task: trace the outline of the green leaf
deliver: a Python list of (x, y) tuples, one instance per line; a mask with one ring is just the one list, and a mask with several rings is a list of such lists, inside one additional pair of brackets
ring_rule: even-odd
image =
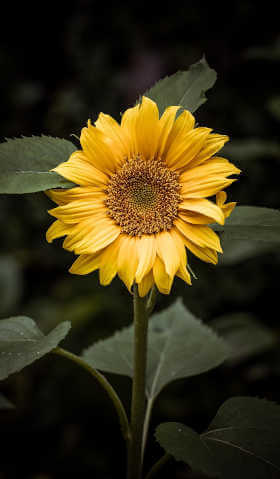
[(161, 115), (168, 106), (180, 105), (185, 109), (194, 112), (204, 103), (208, 100), (205, 95), (206, 91), (213, 87), (217, 77), (215, 70), (210, 68), (204, 56), (201, 60), (194, 64), (186, 71), (179, 71), (172, 75), (160, 80), (150, 89), (143, 94), (156, 102), (158, 106)]
[[(226, 358), (228, 354), (228, 349), (225, 343), (208, 327), (190, 313), (184, 306), (181, 300), (177, 301), (167, 309), (153, 316), (149, 322), (148, 345), (147, 378), (147, 396), (154, 399), (165, 386), (176, 379), (189, 377), (203, 373), (221, 364)], [(94, 368), (113, 373), (133, 376), (133, 328), (129, 327), (117, 333), (112, 337), (94, 344), (84, 352), (83, 357)]]
[(280, 433), (280, 407), (274, 403), (261, 399), (246, 397), (236, 397), (228, 400), (221, 406), (206, 432), (198, 436), (195, 432), (182, 424), (174, 423), (161, 424), (157, 429), (156, 436), (163, 448), (177, 459), (184, 461), (194, 469), (210, 476), (216, 473), (221, 479), (246, 479), (250, 478), (259, 479), (278, 479), (280, 474), (280, 457), (279, 453)]
[(0, 393), (0, 410), (3, 410), (14, 409), (15, 407), (7, 398)]
[(225, 315), (220, 317), (211, 322), (211, 325), (217, 332), (230, 346), (231, 350), (230, 359), (237, 361), (245, 360), (253, 356), (264, 352), (274, 347), (278, 343), (277, 338), (273, 332), (251, 315), (247, 313), (235, 313), (237, 314)]
[(57, 346), (60, 341), (66, 336), (70, 328), (70, 323), (67, 321), (59, 324), (56, 328), (46, 335), (43, 334), (32, 319), (27, 317), (20, 316), (7, 319), (0, 320), (0, 379), (4, 379), (13, 373), (19, 371), (26, 366), (48, 353)]
[(226, 221), (225, 226), (214, 225), (214, 229), (223, 233), (225, 239), (234, 239), (259, 241), (276, 242), (280, 242), (280, 211), (273, 209), (262, 207), (239, 206), (235, 208), (231, 215)]
[(183, 424), (174, 422), (161, 423), (157, 428), (155, 435), (157, 440), (165, 451), (173, 456), (178, 461), (182, 461), (189, 465), (194, 471), (200, 471), (206, 475), (215, 477), (219, 475), (215, 465), (215, 458), (209, 449), (207, 445), (199, 435), (198, 433)]
[(236, 240), (229, 237), (225, 237), (225, 235), (222, 235), (221, 239), (223, 254), (220, 256), (218, 265), (224, 265), (228, 266), (230, 265), (237, 264), (249, 259), (258, 257), (264, 254), (272, 252), (277, 252), (278, 246), (276, 242), (263, 241), (245, 240)]
[(36, 137), (36, 136), (13, 139), (9, 139), (0, 145), (0, 193), (7, 193), (18, 194), (42, 191), (53, 188), (69, 188), (75, 185), (56, 173), (48, 171), (67, 160), (73, 151), (77, 150), (74, 144), (67, 140), (45, 136)]
[(251, 160), (256, 160), (265, 157), (266, 159), (272, 157), (279, 158), (280, 147), (280, 143), (270, 140), (266, 140), (258, 138), (249, 138), (242, 140), (233, 140), (224, 146), (223, 155), (231, 157), (232, 161), (236, 161), (242, 163)]

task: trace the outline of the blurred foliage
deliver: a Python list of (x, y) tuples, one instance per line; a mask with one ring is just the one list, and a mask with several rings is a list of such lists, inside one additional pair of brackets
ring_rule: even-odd
[[(233, 2), (229, 13), (217, 3), (193, 2), (163, 6), (155, 12), (141, 4), (107, 4), (87, 0), (69, 1), (63, 12), (53, 6), (31, 8), (31, 4), (18, 4), (16, 16), (13, 5), (6, 5), (5, 19), (0, 31), (1, 101), (1, 138), (44, 134), (71, 139), (69, 134), (77, 134), (90, 116), (94, 121), (100, 111), (117, 116), (158, 79), (196, 62), (205, 53), (208, 63), (218, 72), (218, 82), (208, 94), (208, 102), (198, 110), (196, 117), (199, 124), (209, 126), (233, 139), (228, 148), (228, 157), (242, 168), (241, 179), (230, 188), (229, 200), (237, 200), (239, 204), (279, 208), (279, 50), (279, 20), (273, 9), (251, 1)], [(42, 479), (88, 477), (108, 478), (125, 476), (125, 447), (119, 439), (118, 421), (104, 392), (83, 372), (63, 359), (48, 356), (0, 384), (2, 392), (17, 408), (0, 412), (2, 444), (0, 467), (0, 479)], [(122, 283), (116, 279), (106, 288), (99, 286), (96, 273), (83, 277), (71, 276), (67, 271), (74, 259), (72, 254), (63, 250), (59, 242), (46, 244), (45, 231), (52, 221), (47, 212), (53, 205), (45, 195), (0, 196), (1, 245), (0, 267), (1, 317), (26, 315), (35, 319), (42, 331), (48, 332), (63, 320), (72, 320), (72, 330), (64, 345), (76, 352), (130, 323), (132, 314), (131, 297)], [(177, 279), (169, 297), (159, 297), (157, 312), (180, 296), (195, 315), (210, 323), (218, 316), (242, 312), (250, 314), (279, 338), (278, 301), (279, 250), (276, 245), (263, 249), (236, 244), (227, 246), (225, 256), (217, 268), (190, 257), (191, 265), (198, 278), (190, 288)], [(222, 402), (230, 396), (247, 394), (279, 401), (280, 354), (277, 346), (233, 364), (229, 364), (197, 377), (178, 381), (166, 388), (156, 401), (151, 430), (160, 422), (174, 420), (185, 423), (199, 432), (203, 430)], [(171, 463), (165, 467), (162, 477), (201, 477), (187, 474), (184, 465)], [(130, 379), (110, 376), (128, 407)], [(156, 459), (161, 450), (150, 437), (147, 465)]]

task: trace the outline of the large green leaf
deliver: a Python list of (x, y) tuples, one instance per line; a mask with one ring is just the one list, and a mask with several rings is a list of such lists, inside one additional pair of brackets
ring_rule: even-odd
[(250, 478), (259, 479), (276, 479), (280, 477), (280, 457), (279, 453), (280, 435), (280, 407), (272, 402), (255, 398), (245, 397), (236, 397), (226, 401), (221, 407), (205, 433), (199, 436), (183, 424), (173, 423), (162, 424), (157, 428), (156, 437), (164, 449), (178, 459), (184, 461), (194, 469), (213, 476), (217, 470), (217, 476), (223, 479), (246, 479)]
[(226, 221), (224, 226), (217, 225), (213, 226), (216, 231), (221, 231), (226, 239), (252, 240), (257, 241), (280, 242), (280, 211), (273, 209), (262, 207), (239, 206), (235, 208), (231, 215)]
[(69, 188), (75, 185), (56, 173), (48, 171), (68, 159), (72, 152), (77, 149), (74, 144), (67, 140), (45, 136), (36, 137), (36, 136), (13, 139), (9, 139), (0, 145), (0, 193), (13, 193), (17, 194), (41, 191), (53, 188)]
[(143, 94), (156, 102), (158, 106), (161, 115), (167, 106), (175, 105), (180, 105), (185, 109), (194, 112), (204, 103), (208, 100), (205, 95), (205, 92), (213, 86), (217, 77), (215, 70), (210, 68), (204, 56), (201, 60), (194, 64), (186, 71), (179, 71), (172, 75), (166, 77), (159, 81), (150, 89)]
[(57, 346), (60, 341), (66, 336), (70, 328), (70, 322), (66, 321), (61, 323), (47, 335), (43, 334), (31, 318), (19, 316), (6, 319), (0, 320), (0, 379), (4, 379), (13, 373), (19, 371), (26, 366), (48, 353)]
[[(173, 305), (152, 317), (149, 324), (148, 345), (147, 380), (147, 397), (152, 398), (157, 396), (164, 386), (176, 379), (189, 377), (203, 373), (221, 364), (226, 358), (228, 354), (228, 349), (225, 343), (208, 327), (190, 313), (184, 306), (181, 300), (177, 300)], [(83, 355), (84, 359), (95, 368), (108, 372), (133, 376), (133, 328), (129, 327), (117, 333), (112, 337), (97, 343), (86, 350)]]

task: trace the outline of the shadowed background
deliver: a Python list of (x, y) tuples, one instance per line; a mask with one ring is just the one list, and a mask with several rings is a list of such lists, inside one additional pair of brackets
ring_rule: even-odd
[[(218, 82), (208, 94), (208, 101), (195, 114), (198, 122), (232, 138), (226, 155), (243, 170), (240, 180), (230, 188), (229, 198), (241, 204), (279, 208), (279, 132), (280, 110), (279, 74), (280, 46), (279, 20), (273, 8), (259, 9), (253, 1), (234, 2), (228, 14), (220, 5), (197, 2), (163, 6), (155, 12), (144, 5), (108, 4), (84, 0), (69, 3), (62, 12), (53, 6), (17, 7), (17, 12), (7, 6), (0, 33), (1, 99), (1, 138), (44, 134), (71, 139), (70, 134), (78, 135), (88, 118), (95, 120), (100, 111), (117, 117), (157, 80), (199, 60), (204, 53), (209, 63), (218, 73)], [(63, 359), (49, 356), (1, 383), (0, 389), (16, 406), (16, 410), (0, 411), (2, 445), (0, 453), (0, 479), (40, 479), (90, 477), (110, 478), (125, 477), (125, 445), (119, 438), (117, 419), (106, 395), (85, 373)], [(117, 278), (107, 289), (99, 285), (96, 273), (84, 277), (72, 276), (67, 272), (75, 257), (63, 250), (60, 241), (48, 245), (44, 233), (53, 220), (46, 212), (53, 206), (50, 200), (41, 194), (0, 197), (1, 244), (0, 261), (0, 313), (2, 318), (21, 314), (33, 317), (43, 331), (48, 331), (62, 320), (72, 320), (72, 330), (64, 345), (77, 353), (95, 341), (128, 324), (132, 318), (131, 295)], [(157, 311), (166, 306), (179, 295), (192, 312), (211, 324), (220, 315), (240, 313), (256, 318), (277, 338), (279, 333), (278, 318), (278, 275), (280, 260), (277, 245), (235, 243), (228, 248), (218, 267), (199, 262), (190, 256), (190, 262), (198, 278), (190, 288), (177, 278), (170, 297), (159, 297)], [(279, 381), (280, 365), (277, 346), (187, 381), (178, 381), (164, 390), (156, 403), (152, 427), (164, 420), (182, 421), (199, 431), (206, 427), (224, 399), (236, 395), (251, 395), (280, 401)], [(181, 464), (165, 467), (166, 478), (203, 477), (191, 473)], [(126, 378), (110, 376), (126, 404), (131, 382)], [(146, 463), (151, 463), (162, 451), (153, 441)]]

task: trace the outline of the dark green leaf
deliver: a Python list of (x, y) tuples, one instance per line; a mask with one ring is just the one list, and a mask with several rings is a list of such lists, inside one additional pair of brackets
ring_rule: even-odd
[(277, 339), (275, 335), (272, 331), (260, 322), (256, 320), (253, 316), (246, 313), (238, 313), (234, 314), (222, 316), (211, 322), (211, 325), (217, 332), (231, 347), (231, 353), (230, 357), (236, 361), (244, 360), (252, 356), (269, 350), (277, 344)]
[(83, 359), (87, 361), (90, 365), (96, 369), (117, 374), (127, 375), (128, 376), (133, 377), (133, 327), (131, 326), (115, 333), (114, 335), (104, 340), (99, 341), (88, 348), (83, 353)]
[(214, 454), (219, 465), (220, 475), (223, 479), (237, 479), (235, 478), (246, 479), (250, 477), (256, 479), (275, 479), (280, 477), (280, 457), (279, 453), (280, 437), (280, 407), (272, 402), (255, 398), (245, 397), (236, 397), (228, 400), (222, 405), (214, 419), (209, 426), (207, 432), (202, 435), (212, 453)]
[(161, 115), (167, 106), (175, 105), (180, 105), (185, 109), (194, 112), (204, 103), (208, 100), (205, 95), (206, 91), (213, 87), (217, 76), (215, 70), (211, 69), (207, 63), (206, 59), (202, 58), (201, 60), (194, 64), (186, 71), (180, 71), (159, 81), (150, 89), (143, 94), (156, 102), (158, 106)]
[(33, 136), (14, 139), (10, 139), (0, 145), (0, 193), (13, 193), (17, 194), (41, 191), (53, 188), (69, 188), (75, 185), (54, 172), (48, 171), (68, 159), (72, 152), (77, 149), (74, 144), (67, 140), (63, 139), (44, 136), (37, 137)]
[(255, 160), (263, 157), (268, 158), (274, 157), (275, 158), (279, 158), (280, 147), (280, 143), (270, 140), (266, 140), (258, 138), (249, 138), (244, 140), (234, 140), (225, 145), (223, 151), (223, 155), (228, 156), (235, 162), (235, 161), (243, 163), (249, 160)]
[(240, 263), (248, 259), (257, 257), (261, 255), (265, 254), (269, 252), (276, 252), (278, 247), (276, 242), (263, 241), (245, 240), (236, 240), (229, 237), (225, 237), (225, 235), (222, 235), (221, 240), (223, 252), (219, 259), (219, 265), (231, 265)]
[(43, 334), (31, 318), (18, 316), (7, 319), (0, 320), (0, 379), (4, 379), (13, 373), (19, 371), (26, 366), (48, 353), (57, 346), (60, 341), (66, 336), (70, 328), (70, 323), (67, 321), (61, 323), (47, 335)]
[(225, 239), (230, 239), (251, 240), (255, 241), (280, 242), (280, 211), (273, 209), (261, 207), (240, 206), (235, 208), (231, 215), (226, 221), (225, 226), (215, 225), (214, 230), (223, 232)]
[(156, 439), (168, 454), (170, 454), (178, 461), (182, 461), (189, 465), (193, 470), (202, 472), (210, 476), (217, 476), (218, 472), (215, 466), (215, 458), (209, 449), (207, 445), (199, 435), (199, 434), (183, 424), (172, 422), (167, 422), (159, 425), (156, 430)]
[(168, 423), (162, 424), (157, 428), (156, 435), (157, 439), (167, 453), (171, 454), (178, 460), (182, 460), (195, 470), (200, 471), (210, 476), (216, 475), (222, 479), (247, 479), (251, 478), (258, 479), (276, 479), (280, 477), (280, 457), (279, 453), (280, 435), (280, 407), (272, 402), (255, 398), (245, 397), (236, 397), (228, 400), (222, 405), (206, 432), (199, 436), (189, 428), (181, 424), (175, 423)]
[(4, 396), (0, 393), (0, 410), (3, 410), (14, 409), (15, 406)]
[[(208, 327), (190, 313), (184, 306), (180, 299), (167, 309), (153, 316), (149, 324), (148, 349), (147, 378), (147, 395), (151, 398), (156, 397), (164, 386), (176, 379), (189, 377), (203, 373), (221, 364), (227, 357), (228, 349), (225, 343)], [(117, 333), (112, 337), (97, 343), (86, 350), (83, 355), (84, 359), (95, 368), (114, 373), (133, 376), (133, 328), (129, 327)]]

